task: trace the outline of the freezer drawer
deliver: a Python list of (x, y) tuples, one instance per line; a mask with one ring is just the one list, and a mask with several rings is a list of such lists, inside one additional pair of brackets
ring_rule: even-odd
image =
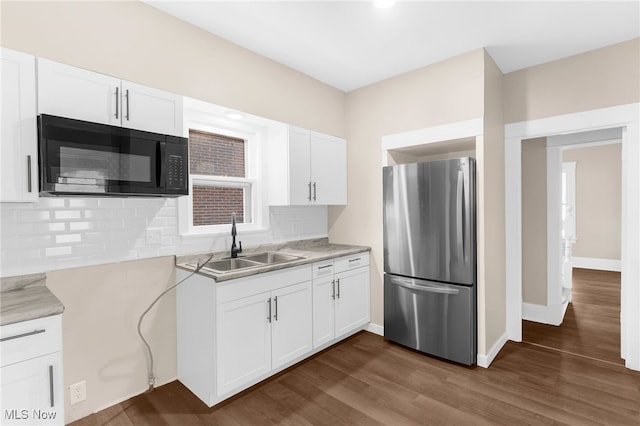
[(386, 339), (425, 353), (468, 365), (475, 365), (477, 348), (476, 337), (476, 291), (474, 286), (452, 285), (385, 274), (384, 287), (384, 334)]

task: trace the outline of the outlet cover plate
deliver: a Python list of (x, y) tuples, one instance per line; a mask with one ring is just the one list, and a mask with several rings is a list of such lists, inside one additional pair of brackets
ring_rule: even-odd
[(70, 385), (69, 389), (70, 395), (70, 405), (74, 405), (87, 399), (86, 390), (86, 382), (82, 381), (77, 383)]

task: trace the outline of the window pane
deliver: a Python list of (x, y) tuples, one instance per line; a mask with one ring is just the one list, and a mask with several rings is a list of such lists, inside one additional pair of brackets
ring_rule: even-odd
[[(244, 211), (245, 201), (245, 188), (239, 187), (199, 186), (194, 185), (192, 193), (193, 201), (193, 226), (202, 226), (211, 225), (230, 224), (232, 212), (236, 212), (236, 223), (245, 223)], [(250, 217), (246, 219), (250, 222)]]
[(222, 135), (214, 134), (190, 129), (189, 136), (190, 174), (238, 177), (246, 177), (245, 166), (245, 140)]

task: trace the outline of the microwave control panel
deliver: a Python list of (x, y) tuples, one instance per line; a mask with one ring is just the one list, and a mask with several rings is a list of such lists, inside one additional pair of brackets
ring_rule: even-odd
[(186, 171), (183, 157), (178, 155), (169, 155), (167, 165), (167, 188), (181, 188), (186, 186), (185, 181)]

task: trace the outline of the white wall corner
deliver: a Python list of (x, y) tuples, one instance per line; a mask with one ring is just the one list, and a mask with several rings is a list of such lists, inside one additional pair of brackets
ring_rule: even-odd
[(522, 319), (525, 320), (540, 323), (557, 326), (561, 325), (563, 320), (566, 309), (566, 306), (563, 306), (563, 303), (551, 303), (547, 306), (527, 303), (522, 303)]
[(498, 339), (486, 355), (477, 354), (477, 365), (484, 368), (488, 368), (504, 345), (505, 345), (508, 339), (506, 331), (503, 335), (498, 338)]
[(572, 267), (577, 268), (581, 268), (599, 270), (618, 272), (621, 272), (622, 268), (622, 264), (621, 260), (609, 259), (590, 258), (582, 257), (572, 257), (571, 260)]
[(382, 336), (384, 336), (384, 327), (380, 325), (372, 323), (369, 323), (365, 329), (366, 331)]

